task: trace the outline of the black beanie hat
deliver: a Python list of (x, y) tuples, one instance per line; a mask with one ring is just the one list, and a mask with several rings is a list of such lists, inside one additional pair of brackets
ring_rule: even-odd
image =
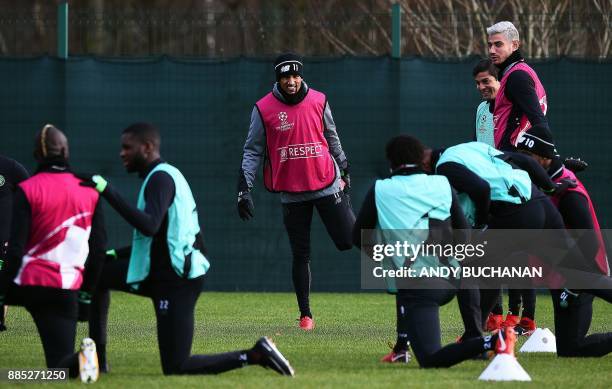
[(519, 136), (516, 146), (518, 150), (526, 150), (544, 158), (553, 159), (557, 154), (552, 135), (550, 131), (543, 127), (536, 126)]
[(282, 77), (289, 75), (297, 75), (303, 78), (303, 66), (302, 57), (294, 53), (284, 53), (277, 57), (274, 63), (274, 67), (277, 81)]

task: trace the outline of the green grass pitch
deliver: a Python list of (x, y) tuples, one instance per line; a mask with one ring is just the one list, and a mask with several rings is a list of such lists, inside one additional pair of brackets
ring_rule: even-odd
[[(289, 293), (210, 293), (201, 294), (196, 310), (196, 327), (192, 353), (214, 353), (250, 347), (261, 335), (271, 336), (296, 370), (296, 378), (283, 377), (256, 365), (215, 376), (180, 376), (164, 377), (161, 372), (152, 304), (149, 299), (120, 293), (113, 293), (109, 323), (109, 341), (108, 350), (112, 373), (103, 375), (94, 387), (125, 388), (177, 388), (182, 387), (285, 388), (374, 388), (415, 387), (422, 388), (491, 387), (492, 383), (481, 382), (476, 379), (487, 365), (487, 361), (467, 361), (448, 369), (420, 370), (414, 360), (408, 365), (379, 364), (379, 360), (388, 350), (387, 343), (394, 340), (394, 298), (382, 293), (345, 294), (315, 293), (311, 299), (317, 327), (313, 332), (306, 333), (298, 329), (295, 296)], [(517, 354), (519, 361), (533, 379), (532, 383), (495, 383), (495, 387), (510, 387), (591, 388), (610, 387), (612, 380), (612, 355), (597, 359), (561, 359), (551, 354)], [(11, 307), (7, 321), (8, 331), (0, 333), (0, 368), (44, 367), (42, 348), (32, 319), (23, 308)], [(456, 300), (441, 309), (442, 342), (452, 342), (463, 331)], [(596, 299), (591, 332), (611, 331), (612, 307)], [(553, 328), (552, 310), (550, 295), (538, 295), (536, 320), (541, 327)], [(83, 384), (78, 381), (50, 384), (64, 388)], [(86, 324), (79, 324), (77, 340), (86, 336)], [(0, 382), (0, 386), (7, 386), (7, 382)]]

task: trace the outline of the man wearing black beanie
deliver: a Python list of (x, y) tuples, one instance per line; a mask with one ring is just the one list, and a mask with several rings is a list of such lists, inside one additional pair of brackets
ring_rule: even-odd
[[(533, 128), (517, 138), (517, 150), (533, 157), (547, 171), (554, 182), (570, 179), (576, 181), (576, 186), (550, 198), (557, 207), (567, 228), (573, 230), (580, 230), (583, 236), (577, 241), (590, 272), (610, 276), (610, 270), (606, 251), (593, 203), (585, 187), (572, 172), (565, 167), (556, 150), (552, 135), (547, 129)], [(574, 291), (566, 290), (551, 290), (554, 311), (557, 354), (562, 357), (599, 357), (612, 352), (612, 333), (586, 335), (592, 318), (592, 297), (597, 296), (612, 303), (612, 290), (607, 289)]]
[(308, 331), (314, 328), (309, 302), (311, 276), (310, 271), (310, 230), (313, 208), (316, 208), (338, 250), (349, 250), (352, 246), (351, 233), (355, 219), (348, 195), (350, 180), (348, 172), (349, 164), (340, 142), (329, 104), (324, 94), (309, 87), (303, 80), (303, 60), (298, 54), (286, 53), (277, 57), (273, 67), (277, 81), (270, 92), (258, 101), (252, 111), (249, 130), (244, 147), (238, 182), (238, 214), (245, 221), (253, 217), (254, 206), (251, 194), (258, 167), (263, 159), (264, 167), (264, 184), (270, 192), (280, 192), (285, 227), (288, 234), (293, 256), (292, 277), (300, 312), (299, 328)]

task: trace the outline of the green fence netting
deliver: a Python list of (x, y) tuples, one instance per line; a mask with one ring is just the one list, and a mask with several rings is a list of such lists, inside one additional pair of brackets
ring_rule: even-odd
[[(31, 170), (35, 167), (32, 155), (34, 133), (49, 121), (66, 131), (70, 142), (74, 170), (100, 172), (129, 199), (135, 200), (140, 181), (124, 172), (118, 156), (120, 131), (134, 121), (151, 121), (162, 130), (162, 155), (182, 170), (192, 186), (198, 205), (201, 222), (212, 265), (207, 281), (207, 290), (290, 290), (291, 253), (283, 226), (278, 196), (266, 192), (259, 180), (254, 193), (256, 219), (244, 224), (236, 215), (236, 178), (253, 103), (270, 90), (274, 81), (271, 61), (255, 59), (222, 61), (161, 58), (141, 60), (74, 58), (64, 61), (48, 57), (30, 59), (0, 59), (0, 153), (17, 159)], [(343, 146), (352, 164), (353, 204), (357, 212), (366, 192), (376, 177), (387, 173), (383, 146), (388, 138), (401, 132), (415, 134), (431, 146), (444, 146), (471, 139), (474, 129), (475, 108), (480, 101), (470, 74), (476, 59), (463, 62), (437, 62), (414, 58), (398, 60), (376, 58), (308, 59), (305, 64), (305, 81), (328, 95)], [(533, 64), (548, 93), (550, 125), (561, 154), (584, 157), (591, 165), (580, 177), (592, 194), (602, 226), (612, 225), (612, 197), (608, 195), (612, 178), (612, 134), (609, 130), (612, 75), (610, 64), (557, 60)], [(313, 225), (311, 258), (314, 290), (345, 291), (359, 289), (360, 281), (358, 251), (338, 252), (316, 216)], [(106, 205), (107, 227), (111, 247), (130, 244), (131, 228)]]

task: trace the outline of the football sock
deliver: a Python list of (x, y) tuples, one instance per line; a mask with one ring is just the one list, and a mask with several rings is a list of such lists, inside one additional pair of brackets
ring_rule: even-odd
[(106, 350), (106, 344), (97, 344), (96, 347), (96, 351), (97, 353), (100, 372), (107, 372)]
[(293, 260), (292, 276), (293, 282), (301, 317), (307, 316), (312, 318), (312, 314), (309, 305), (309, 296), (311, 277), (311, 275), (308, 261), (299, 261)]
[(393, 349), (393, 352), (397, 353), (408, 350), (409, 341), (408, 340), (408, 335), (405, 333), (398, 333), (396, 343)]
[(242, 367), (248, 363), (248, 351), (244, 350), (210, 355), (192, 355), (184, 362), (180, 368), (179, 374), (216, 374)]

